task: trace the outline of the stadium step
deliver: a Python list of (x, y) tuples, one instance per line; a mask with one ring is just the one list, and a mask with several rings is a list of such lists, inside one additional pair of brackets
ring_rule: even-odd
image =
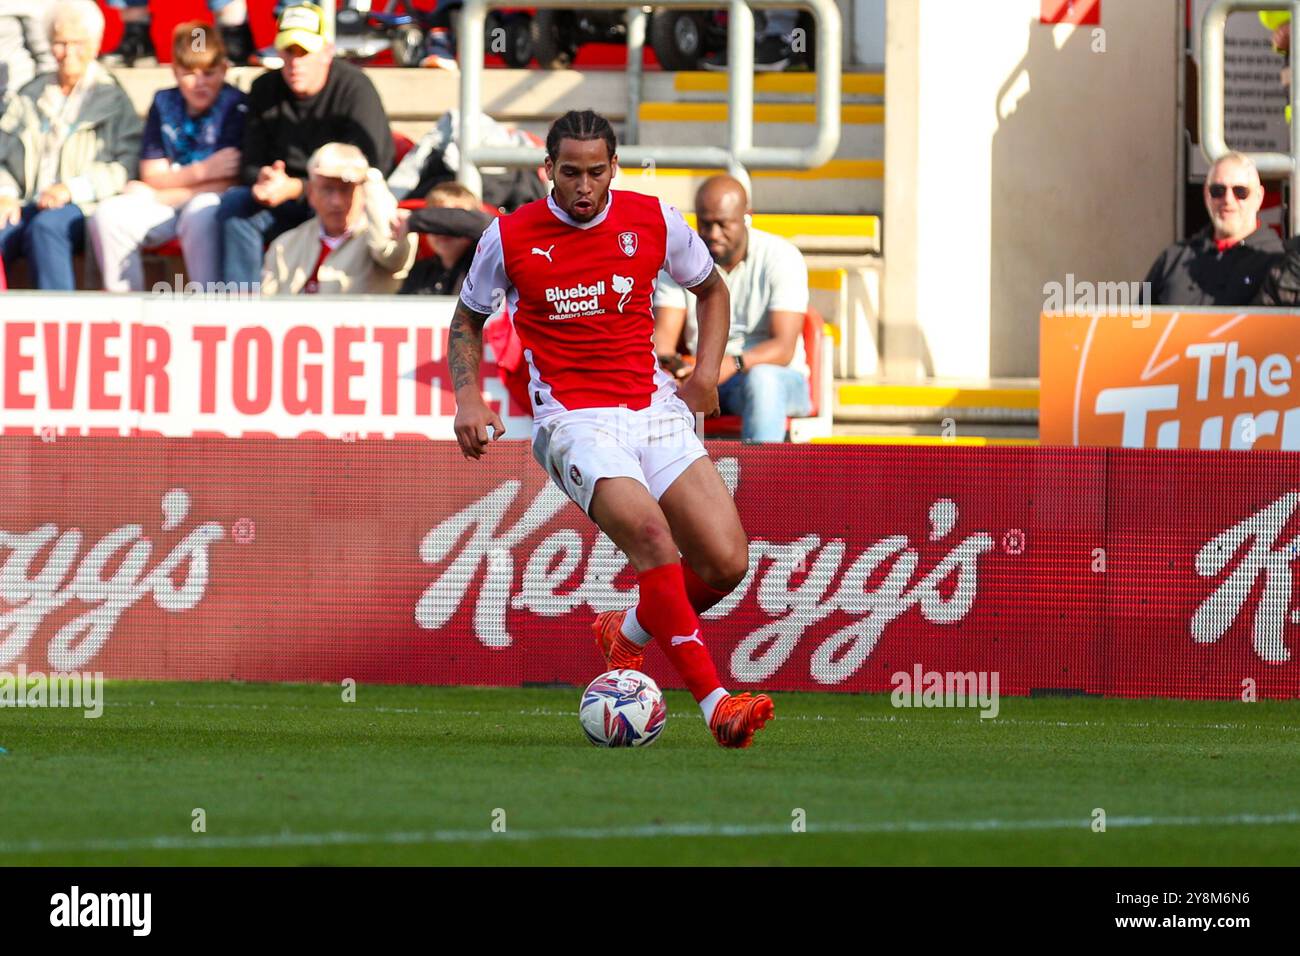
[[(728, 140), (726, 103), (646, 103), (641, 106), (640, 143), (689, 144), (726, 147)], [(757, 146), (799, 147), (811, 144), (815, 137), (815, 118), (812, 104), (756, 104), (753, 143)], [(884, 155), (884, 126), (883, 107), (868, 105), (841, 106), (842, 123), (839, 143), (833, 158), (840, 160), (882, 160)]]
[[(850, 73), (841, 75), (840, 141), (832, 161), (812, 170), (751, 170), (753, 206), (768, 212), (878, 214), (883, 210), (884, 184), (884, 82), (882, 74)], [(640, 142), (647, 144), (688, 143), (722, 147), (727, 143), (729, 77), (722, 73), (674, 73), (672, 96), (656, 101), (648, 98), (639, 108)], [(813, 142), (817, 110), (812, 101), (816, 76), (808, 73), (763, 73), (754, 76), (753, 142), (757, 146), (798, 147)], [(624, 174), (630, 187), (650, 192), (687, 209), (700, 183), (717, 169), (628, 170)]]
[[(807, 72), (765, 72), (754, 75), (754, 93), (756, 97), (791, 95), (811, 98), (815, 93), (816, 74)], [(724, 97), (729, 87), (729, 75), (721, 72), (697, 71), (685, 71), (672, 74), (672, 88), (676, 94), (685, 95), (701, 93)], [(858, 98), (882, 99), (884, 95), (884, 73), (841, 73), (841, 95), (843, 99)]]
[(978, 423), (985, 425), (1037, 426), (1039, 393), (1037, 380), (1010, 379), (979, 382), (932, 381), (923, 383), (894, 383), (875, 381), (839, 381), (836, 385), (835, 420), (837, 424), (942, 424), (949, 419), (953, 424)]
[[(752, 222), (754, 227), (786, 238), (805, 252), (856, 254), (879, 251), (880, 235), (880, 217), (867, 215), (810, 215), (755, 213)], [(683, 211), (684, 218), (693, 229), (697, 225), (694, 212)]]
[[(722, 124), (727, 122), (729, 109), (726, 102), (647, 102), (640, 105), (639, 117), (642, 122), (679, 122)], [(810, 125), (817, 122), (816, 107), (810, 103), (760, 103), (754, 105), (754, 123), (759, 124), (799, 124)], [(884, 125), (884, 106), (872, 104), (842, 104), (840, 108), (840, 121), (843, 126), (870, 125)]]
[[(750, 172), (752, 189), (751, 203), (754, 208), (774, 213), (793, 214), (812, 212), (836, 212), (859, 215), (878, 213), (883, 209), (884, 172), (883, 161), (870, 159), (864, 160), (835, 159), (821, 167), (810, 170), (755, 170)], [(653, 194), (683, 209), (691, 209), (696, 191), (705, 179), (724, 170), (699, 168), (658, 169), (621, 167), (619, 186)], [(647, 134), (645, 141), (652, 141)]]

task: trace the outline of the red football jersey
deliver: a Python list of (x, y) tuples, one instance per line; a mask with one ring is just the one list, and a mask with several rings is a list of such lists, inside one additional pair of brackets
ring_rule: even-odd
[(706, 248), (674, 208), (656, 198), (629, 191), (611, 190), (605, 209), (589, 223), (576, 223), (548, 197), (525, 205), (512, 214), (494, 221), (481, 239), (460, 296), (467, 306), (479, 312), (495, 312), (506, 299), (530, 369), (533, 414), (536, 419), (572, 409), (624, 406), (636, 410), (675, 392), (674, 380), (659, 369), (653, 346), (654, 317), (651, 300), (661, 268), (687, 288), (701, 283), (714, 267)]

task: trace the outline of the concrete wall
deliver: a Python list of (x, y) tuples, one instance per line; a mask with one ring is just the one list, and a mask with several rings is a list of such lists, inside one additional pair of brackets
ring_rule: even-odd
[(882, 349), (886, 375), (956, 377), (1037, 376), (1038, 318), (1047, 281), (1140, 279), (1175, 232), (1177, 47), (1182, 0), (1102, 0), (1102, 28), (1042, 25), (1039, 0), (1006, 0), (974, 5), (965, 0), (888, 0), (886, 35), (886, 126)]

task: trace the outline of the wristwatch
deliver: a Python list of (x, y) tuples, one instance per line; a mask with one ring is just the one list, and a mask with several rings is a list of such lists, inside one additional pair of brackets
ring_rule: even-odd
[(733, 356), (736, 372), (739, 373), (745, 371), (745, 364), (743, 355), (738, 354)]

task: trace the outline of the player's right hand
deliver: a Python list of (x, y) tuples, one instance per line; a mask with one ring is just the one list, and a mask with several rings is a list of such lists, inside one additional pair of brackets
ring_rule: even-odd
[[(505, 426), (498, 414), (480, 399), (476, 402), (458, 403), (454, 424), (454, 430), (462, 452), (467, 459), (480, 459), (491, 441), (499, 440), (505, 433)], [(489, 425), (493, 430), (490, 437), (488, 430)]]

